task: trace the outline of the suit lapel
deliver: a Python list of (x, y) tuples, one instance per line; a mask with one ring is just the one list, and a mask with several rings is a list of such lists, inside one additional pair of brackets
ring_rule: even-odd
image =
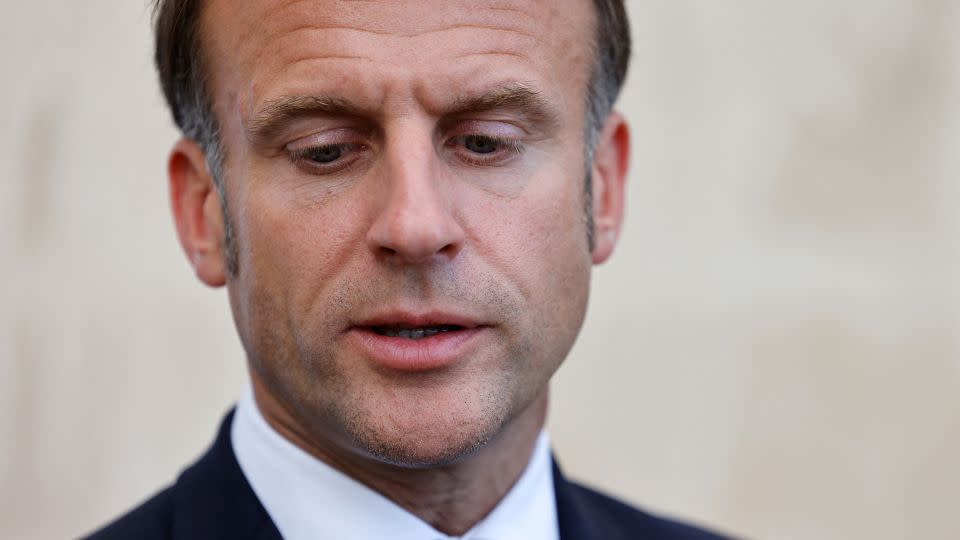
[(233, 416), (232, 410), (224, 419), (212, 448), (196, 463), (181, 475), (175, 487), (174, 500), (174, 518), (172, 538), (179, 540), (282, 540), (281, 536), (244, 476), (233, 451), (230, 435)]
[(600, 540), (600, 531), (598, 524), (594, 522), (594, 517), (580, 498), (574, 485), (567, 480), (562, 473), (555, 459), (552, 459), (553, 467), (553, 475), (560, 540)]

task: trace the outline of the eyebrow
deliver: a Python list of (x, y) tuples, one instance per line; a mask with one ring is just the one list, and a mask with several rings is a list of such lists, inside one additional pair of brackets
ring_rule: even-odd
[(501, 110), (509, 110), (519, 112), (532, 123), (544, 127), (551, 126), (557, 123), (560, 115), (554, 106), (539, 92), (525, 85), (519, 84), (509, 84), (494, 89), (477, 96), (459, 98), (443, 111), (444, 116)]
[(246, 127), (247, 136), (251, 141), (260, 142), (272, 139), (279, 133), (291, 122), (300, 118), (315, 116), (359, 116), (363, 114), (361, 108), (346, 99), (318, 96), (286, 96), (267, 102), (261, 109), (250, 121)]
[[(297, 119), (321, 116), (357, 117), (370, 116), (370, 111), (366, 110), (347, 99), (322, 96), (285, 96), (267, 102), (248, 123), (245, 130), (249, 139), (255, 143), (262, 143), (272, 140), (288, 125)], [(560, 116), (555, 107), (536, 90), (521, 84), (510, 84), (498, 87), (476, 96), (460, 96), (439, 112), (443, 117), (501, 110), (518, 111), (531, 123), (541, 128), (548, 128), (557, 123)]]

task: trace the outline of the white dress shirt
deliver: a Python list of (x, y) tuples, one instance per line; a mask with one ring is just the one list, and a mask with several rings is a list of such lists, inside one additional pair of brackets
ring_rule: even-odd
[(456, 538), (467, 540), (558, 540), (559, 536), (548, 435), (541, 431), (528, 465), (514, 486), (490, 513), (463, 536), (452, 537), (436, 530), (427, 523), (380, 494), (303, 451), (274, 430), (264, 419), (249, 388), (237, 406), (231, 429), (231, 440), (240, 467), (255, 493), (285, 540), (381, 540), (450, 540)]

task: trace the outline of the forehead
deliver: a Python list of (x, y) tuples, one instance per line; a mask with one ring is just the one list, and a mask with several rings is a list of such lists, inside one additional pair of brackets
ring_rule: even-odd
[(417, 106), (441, 109), (444, 101), (485, 90), (485, 86), (520, 82), (537, 90), (566, 110), (581, 109), (591, 62), (594, 14), (591, 1), (585, 0), (525, 1), (323, 0), (266, 0), (260, 1), (210, 0), (203, 11), (201, 28), (213, 95), (218, 107), (237, 108), (241, 118), (249, 118), (261, 105), (279, 97), (302, 95), (339, 95), (374, 108)]

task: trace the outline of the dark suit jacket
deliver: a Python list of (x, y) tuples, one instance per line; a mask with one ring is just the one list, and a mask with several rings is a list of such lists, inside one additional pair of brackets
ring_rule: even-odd
[[(231, 411), (224, 420), (212, 448), (197, 462), (185, 470), (175, 483), (116, 521), (85, 538), (91, 540), (281, 540), (281, 536), (242, 473), (232, 448), (230, 430), (233, 415)], [(647, 514), (599, 493), (568, 481), (554, 463), (553, 472), (561, 540), (719, 540), (723, 537), (690, 526)]]

